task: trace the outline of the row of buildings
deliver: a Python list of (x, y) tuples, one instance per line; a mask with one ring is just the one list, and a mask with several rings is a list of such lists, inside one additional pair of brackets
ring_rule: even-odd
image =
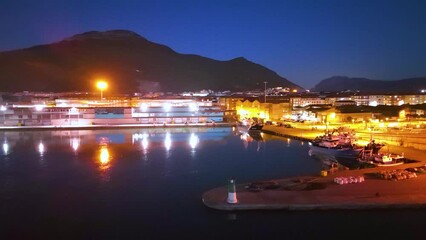
[[(339, 112), (339, 106), (377, 106), (381, 105), (388, 106), (415, 106), (426, 102), (426, 94), (408, 95), (365, 95), (342, 93), (336, 93), (325, 95), (313, 93), (289, 93), (282, 96), (270, 96), (248, 97), (243, 95), (190, 97), (176, 96), (157, 98), (123, 97), (116, 97), (105, 99), (94, 98), (83, 94), (77, 94), (65, 96), (36, 94), (26, 94), (12, 100), (2, 102), (0, 109), (0, 125), (12, 126), (21, 125), (49, 125), (62, 126), (66, 125), (117, 124), (174, 124), (220, 122), (226, 121), (230, 122), (247, 118), (255, 118), (262, 121), (278, 121), (286, 119), (327, 123), (355, 121), (359, 122), (369, 119), (376, 119), (381, 113), (376, 111), (360, 112)], [(404, 109), (404, 115), (394, 117), (403, 117), (410, 115), (424, 116), (424, 110), (415, 108)]]
[(178, 124), (218, 122), (223, 122), (224, 109), (211, 100), (205, 99), (198, 100), (185, 98), (147, 99), (104, 99), (100, 100), (82, 99), (56, 99), (53, 103), (47, 104), (37, 99), (30, 103), (2, 105), (0, 111), (0, 121), (1, 125), (10, 126), (22, 125), (29, 126), (52, 125), (56, 126), (79, 125), (104, 125), (127, 124)]

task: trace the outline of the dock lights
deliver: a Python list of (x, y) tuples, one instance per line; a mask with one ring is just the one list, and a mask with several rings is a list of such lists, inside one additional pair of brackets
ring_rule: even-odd
[(102, 80), (101, 80), (99, 81), (98, 81), (96, 85), (99, 90), (100, 90), (101, 96), (101, 101), (103, 98), (103, 92), (106, 88), (107, 90), (108, 85), (107, 82), (106, 82)]
[(236, 190), (235, 181), (232, 179), (231, 179), (228, 184), (228, 195), (227, 202), (231, 204), (236, 204), (238, 202), (236, 194)]

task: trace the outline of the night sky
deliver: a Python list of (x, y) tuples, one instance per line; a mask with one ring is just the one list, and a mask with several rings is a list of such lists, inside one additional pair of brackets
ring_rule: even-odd
[(194, 1), (166, 0), (153, 1), (141, 0), (128, 1), (124, 0), (74, 0), (70, 1), (56, 0), (1, 0), (0, 5), (0, 51), (29, 47), (34, 45), (51, 43), (82, 32), (96, 30), (100, 31), (118, 29), (131, 30), (154, 42), (166, 45), (178, 52), (196, 54), (219, 60), (227, 60), (242, 56), (249, 60), (267, 67), (293, 82), (307, 88), (312, 87), (322, 79), (336, 75), (388, 80), (426, 76), (426, 0), (379, 1), (371, 0), (338, 0), (334, 1), (310, 0), (297, 0), (293, 1), (275, 0), (254, 1), (244, 0), (235, 1), (203, 0)]

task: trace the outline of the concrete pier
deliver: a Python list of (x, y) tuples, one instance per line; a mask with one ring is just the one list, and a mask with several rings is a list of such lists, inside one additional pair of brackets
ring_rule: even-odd
[[(398, 181), (386, 180), (373, 177), (371, 173), (401, 169), (423, 167), (426, 163), (426, 152), (418, 149), (396, 146), (388, 146), (387, 151), (398, 154), (404, 152), (407, 158), (419, 161), (419, 162), (390, 167), (383, 167), (331, 172), (325, 177), (319, 176), (309, 176), (272, 180), (280, 185), (280, 188), (257, 191), (250, 191), (246, 188), (250, 183), (240, 184), (235, 187), (238, 198), (238, 204), (230, 204), (226, 202), (227, 194), (226, 186), (216, 188), (204, 193), (201, 199), (206, 206), (214, 209), (231, 211), (236, 210), (297, 210), (368, 209), (399, 208), (426, 208), (426, 174), (420, 174), (415, 178)], [(279, 136), (290, 137), (302, 140), (313, 139), (318, 133), (314, 131), (266, 127), (266, 131)], [(350, 176), (364, 176), (365, 181), (361, 183), (353, 183), (341, 185), (334, 182), (334, 177), (347, 177)], [(307, 188), (311, 183), (322, 188), (312, 189)]]
[[(276, 189), (264, 190), (257, 192), (252, 192), (245, 188), (246, 184), (237, 185), (238, 204), (230, 204), (226, 202), (227, 192), (227, 187), (222, 187), (217, 188), (204, 193), (202, 199), (204, 204), (208, 207), (220, 210), (272, 210), (276, 209), (291, 210), (320, 210), (343, 209), (398, 208), (403, 208), (426, 207), (426, 174), (418, 175), (417, 178), (395, 181), (372, 178), (367, 177), (363, 172), (359, 171), (347, 171), (326, 177), (303, 177), (288, 179), (280, 179), (275, 181), (282, 187)], [(335, 176), (357, 176), (364, 175), (365, 181), (361, 183), (354, 183), (339, 185), (333, 181)], [(314, 182), (324, 187), (323, 189), (306, 190), (303, 186)], [(374, 168), (375, 171), (385, 170)], [(407, 164), (413, 166), (413, 164)]]

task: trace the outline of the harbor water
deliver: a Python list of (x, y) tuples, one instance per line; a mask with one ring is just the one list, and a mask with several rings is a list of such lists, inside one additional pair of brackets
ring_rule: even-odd
[(202, 204), (201, 197), (204, 192), (212, 188), (225, 185), (233, 178), (237, 184), (297, 176), (315, 175), (319, 177), (324, 165), (321, 161), (308, 155), (308, 143), (264, 134), (258, 136), (240, 135), (231, 128), (140, 128), (133, 129), (49, 131), (0, 131), (0, 208), (1, 230), (3, 239), (167, 239), (184, 237), (188, 239), (248, 238), (253, 239), (301, 239), (319, 236), (342, 237), (346, 236), (363, 237), (366, 231), (394, 238), (398, 236), (413, 237), (420, 233), (426, 212), (421, 210), (295, 212), (279, 211), (225, 212), (209, 209)]

